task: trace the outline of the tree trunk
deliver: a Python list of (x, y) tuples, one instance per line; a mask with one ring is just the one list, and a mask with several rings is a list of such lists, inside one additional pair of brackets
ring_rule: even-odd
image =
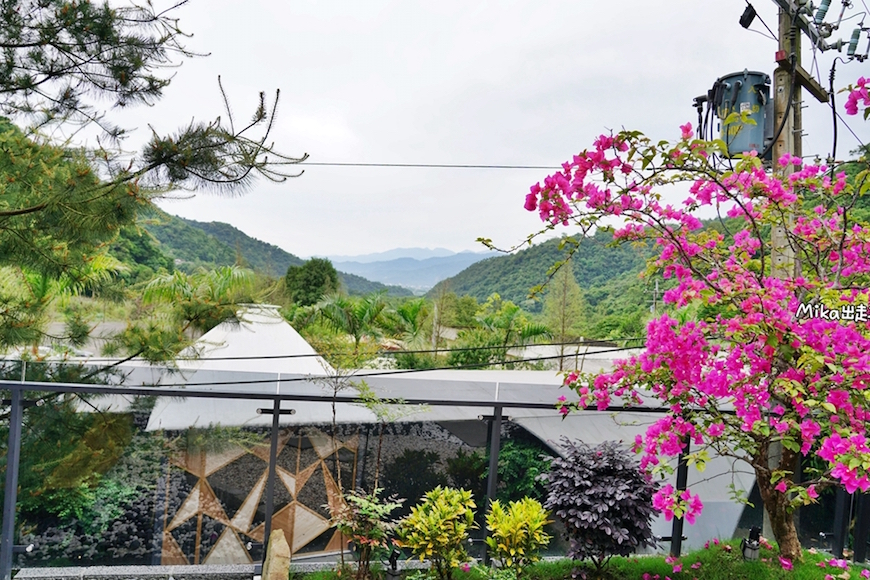
[(377, 495), (377, 491), (379, 482), (379, 474), (381, 459), (381, 455), (384, 431), (384, 423), (382, 420), (379, 424), (379, 435), (377, 449), (376, 461), (374, 479), (374, 484), (372, 492), (373, 495)]
[(802, 553), (793, 516), (789, 509), (789, 503), (787, 495), (778, 491), (770, 481), (771, 475), (770, 469), (756, 465), (755, 469), (757, 482), (764, 507), (769, 517), (775, 540), (779, 547), (782, 556), (794, 562), (801, 561)]

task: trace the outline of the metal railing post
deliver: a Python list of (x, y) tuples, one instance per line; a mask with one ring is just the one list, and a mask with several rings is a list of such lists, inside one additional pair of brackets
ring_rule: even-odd
[(280, 412), (280, 400), (276, 398), (273, 405), (269, 465), (266, 487), (265, 510), (264, 535), (263, 544), (263, 562), (265, 562), (271, 532), (274, 503), (274, 488), (276, 472), (277, 454)]
[(0, 537), (0, 577), (4, 580), (11, 580), (14, 537), (15, 527), (18, 479), (23, 416), (22, 411), (22, 387), (11, 385), (11, 405), (5, 479), (2, 530)]
[[(496, 499), (496, 495), (498, 482), (498, 463), (500, 448), (501, 429), (503, 413), (503, 409), (501, 405), (494, 406), (494, 414), (492, 418), (489, 422), (490, 433), (489, 434), (490, 453), (489, 462), (489, 469), (487, 481), (487, 498), (485, 508), (488, 510), (492, 503)], [(485, 552), (484, 562), (489, 565), (490, 559), (489, 548), (484, 544)], [(484, 526), (484, 539), (488, 535)]]
[[(679, 494), (687, 488), (688, 469), (687, 458), (690, 444), (687, 437), (684, 449), (679, 455), (676, 478), (676, 492)], [(684, 517), (673, 517), (671, 545), (670, 555), (676, 558), (680, 558), (683, 533)]]

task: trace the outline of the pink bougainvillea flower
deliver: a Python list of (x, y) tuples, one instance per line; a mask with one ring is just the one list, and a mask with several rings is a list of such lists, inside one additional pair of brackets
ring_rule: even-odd
[(682, 139), (689, 139), (693, 136), (692, 125), (690, 122), (680, 126)]
[(861, 101), (865, 107), (870, 106), (870, 94), (868, 94), (868, 83), (870, 83), (870, 79), (866, 79), (862, 77), (857, 80), (857, 86), (852, 90), (848, 96), (844, 106), (845, 110), (848, 115), (856, 115), (858, 112), (858, 105)]
[(788, 570), (792, 570), (793, 566), (792, 561), (788, 559), (781, 556), (778, 558), (783, 569)]
[(697, 516), (700, 514), (703, 508), (703, 504), (700, 498), (697, 494), (692, 494), (687, 490), (682, 492), (681, 498), (686, 504), (686, 510), (684, 516), (685, 520), (690, 524), (694, 524)]

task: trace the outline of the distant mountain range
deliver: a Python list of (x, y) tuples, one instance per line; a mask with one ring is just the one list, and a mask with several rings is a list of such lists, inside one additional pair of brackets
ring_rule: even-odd
[(361, 255), (335, 255), (323, 256), (330, 259), (333, 263), (346, 262), (368, 263), (388, 261), (401, 258), (412, 258), (418, 260), (424, 260), (430, 258), (450, 257), (458, 253), (444, 248), (414, 248), (398, 248), (385, 251)]
[[(359, 259), (352, 261), (333, 261), (334, 266), (341, 271), (351, 273), (386, 284), (392, 284), (423, 291), (428, 290), (440, 281), (457, 274), (476, 262), (486, 259), (489, 255), (482, 253), (462, 252), (443, 256), (423, 258), (403, 257), (378, 261), (366, 261)], [(406, 249), (381, 253), (381, 255), (395, 254), (410, 251)], [(421, 249), (420, 254), (431, 251)]]
[[(178, 266), (186, 269), (235, 264), (241, 261), (251, 268), (274, 277), (283, 276), (289, 266), (301, 265), (305, 260), (276, 246), (253, 238), (231, 225), (220, 222), (201, 222), (164, 214), (145, 223), (145, 227), (160, 243), (163, 250), (173, 258)], [(411, 295), (413, 290), (419, 293), (427, 291), (440, 281), (460, 272), (470, 265), (487, 257), (486, 253), (463, 252), (456, 253), (444, 248), (400, 248), (379, 253), (348, 257), (353, 260), (343, 261), (336, 260), (341, 256), (330, 256), (331, 261), (340, 273), (350, 293), (363, 294), (386, 290), (392, 295)]]

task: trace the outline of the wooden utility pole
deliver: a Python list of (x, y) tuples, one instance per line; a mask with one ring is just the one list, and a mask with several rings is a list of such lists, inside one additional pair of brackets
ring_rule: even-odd
[[(774, 171), (786, 174), (791, 173), (792, 167), (776, 167), (777, 160), (787, 153), (800, 157), (802, 152), (802, 136), (800, 127), (801, 87), (797, 80), (796, 70), (800, 68), (800, 34), (793, 25), (794, 17), (787, 9), (779, 8), (779, 40), (777, 54), (778, 67), (774, 73), (774, 131), (782, 127), (773, 145), (772, 154)], [(773, 228), (771, 238), (771, 275), (780, 278), (793, 277), (795, 270), (795, 255), (786, 235), (785, 224)]]
[[(776, 60), (779, 66), (774, 73), (774, 131), (779, 130), (772, 147), (772, 163), (774, 171), (784, 176), (793, 172), (793, 166), (777, 167), (777, 161), (786, 154), (802, 158), (802, 89), (806, 88), (819, 102), (828, 102), (829, 95), (801, 66), (801, 33), (806, 33), (813, 44), (825, 43), (801, 12), (801, 6), (791, 0), (773, 0), (779, 7), (778, 30), (778, 45)], [(786, 215), (782, 224), (771, 228), (771, 276), (779, 278), (794, 278), (800, 269), (793, 246), (789, 242), (786, 228), (792, 227), (793, 215)], [(772, 443), (769, 449), (768, 464), (773, 469), (778, 468), (782, 457), (782, 443)], [(773, 537), (769, 517), (765, 510), (763, 517), (763, 534), (767, 537)]]
[[(788, 175), (792, 170), (792, 166), (778, 167), (776, 162), (787, 153), (799, 157), (802, 149), (802, 136), (799, 129), (801, 101), (801, 88), (794, 77), (795, 71), (800, 65), (800, 35), (793, 25), (794, 17), (787, 9), (779, 8), (779, 16), (777, 61), (779, 65), (774, 74), (774, 131), (780, 130), (775, 139), (772, 149), (772, 170)], [(791, 220), (789, 216), (782, 224), (773, 226), (771, 233), (771, 276), (779, 278), (792, 278), (795, 272), (795, 252), (788, 239), (786, 226)], [(782, 456), (782, 443), (772, 443), (769, 448), (768, 463), (771, 469), (778, 469)], [(763, 536), (770, 538), (774, 536), (768, 512), (763, 510)]]

